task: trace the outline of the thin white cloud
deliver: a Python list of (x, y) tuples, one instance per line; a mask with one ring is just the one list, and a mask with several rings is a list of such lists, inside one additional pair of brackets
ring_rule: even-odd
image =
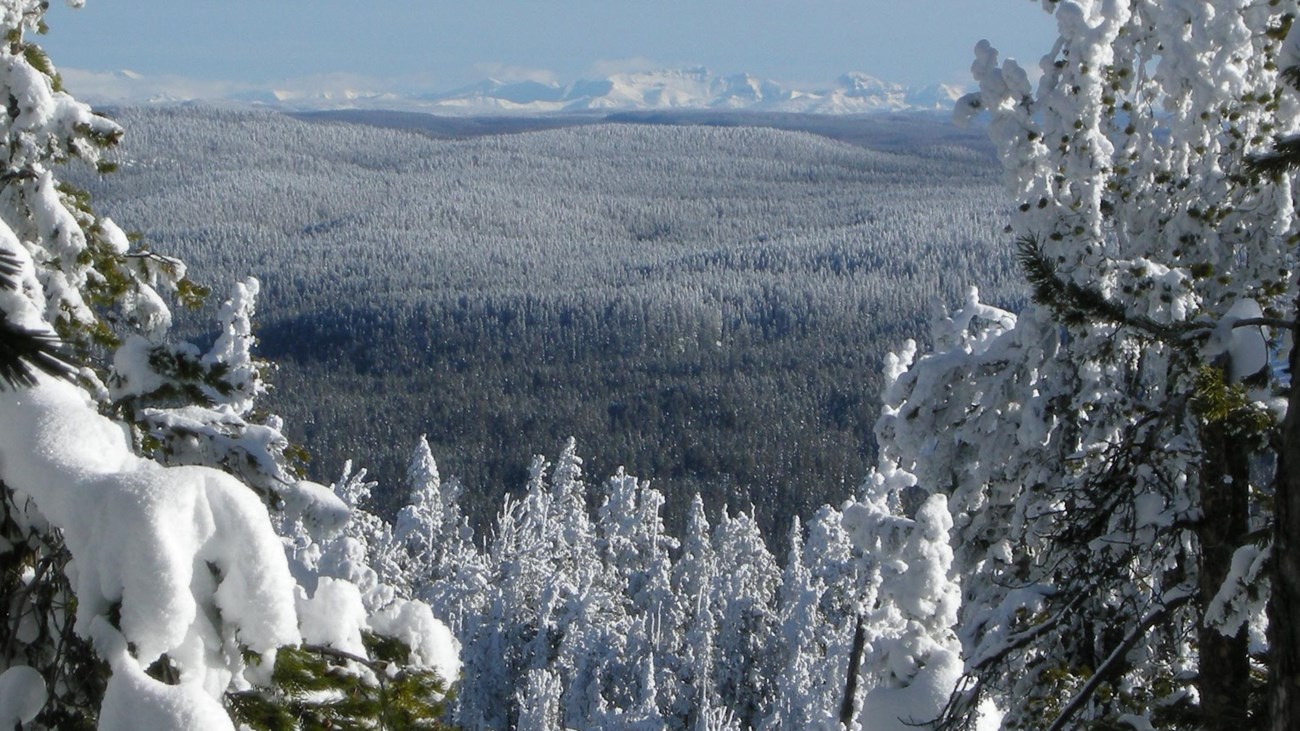
[(150, 76), (127, 70), (113, 71), (99, 71), (62, 67), (60, 73), (66, 89), (79, 99), (95, 105), (123, 105), (197, 101), (231, 101), (275, 104), (314, 101), (325, 102), (331, 101), (342, 102), (361, 97), (380, 98), (428, 91), (433, 88), (432, 78), (426, 74), (384, 79), (354, 73), (327, 73), (282, 79), (273, 82), (257, 83), (196, 79), (174, 75)]
[(74, 68), (62, 67), (58, 70), (66, 88), (77, 98), (93, 104), (123, 104), (222, 98), (252, 91), (251, 85), (225, 81), (201, 80), (172, 75), (156, 76), (147, 76), (127, 70), (117, 71), (92, 71)]
[(475, 71), (481, 75), (490, 77), (503, 82), (511, 82), (532, 81), (545, 84), (554, 84), (559, 83), (559, 77), (552, 71), (547, 69), (510, 65), (494, 62), (482, 62), (474, 65)]
[(594, 61), (589, 72), (598, 77), (604, 77), (624, 73), (647, 72), (673, 67), (643, 56), (638, 56), (619, 59), (605, 59)]

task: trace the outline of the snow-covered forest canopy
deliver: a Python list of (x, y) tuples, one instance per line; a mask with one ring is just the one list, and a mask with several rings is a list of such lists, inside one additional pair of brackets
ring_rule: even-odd
[[(709, 510), (700, 496), (684, 506), (681, 531), (664, 530), (665, 493), (621, 468), (589, 478), (575, 441), (532, 463), (493, 521), (468, 519), (462, 483), (441, 477), (432, 447), (414, 431), (396, 505), (378, 505), (366, 473), (347, 465), (331, 487), (302, 479), (284, 420), (265, 409), (268, 367), (254, 356), (254, 305), (265, 294), (302, 317), (319, 256), (336, 261), (351, 298), (405, 286), (413, 268), (438, 292), (499, 277), (505, 294), (546, 282), (536, 318), (582, 319), (599, 291), (566, 288), (574, 268), (538, 252), (530, 231), (565, 222), (583, 269), (611, 277), (630, 305), (604, 313), (620, 325), (667, 307), (697, 332), (694, 349), (808, 327), (814, 314), (873, 315), (842, 296), (889, 297), (873, 270), (898, 280), (909, 268), (890, 254), (919, 251), (906, 182), (872, 188), (918, 162), (784, 131), (587, 127), (457, 142), (438, 155), (410, 155), (420, 138), (345, 125), (314, 127), (272, 116), (174, 112), (102, 117), (69, 96), (35, 39), (44, 31), (42, 1), (1, 0), (4, 165), (0, 175), (0, 636), (0, 725), (23, 728), (182, 729), (259, 728), (687, 729), (1122, 728), (1295, 728), (1300, 726), (1300, 468), (1300, 407), (1289, 380), (1300, 359), (1294, 179), (1300, 167), (1300, 37), (1294, 2), (1046, 0), (1061, 34), (1033, 75), (980, 42), (972, 68), (978, 88), (958, 104), (959, 120), (983, 115), (1011, 201), (987, 212), (1004, 220), (1026, 296), (990, 305), (987, 293), (928, 288), (953, 300), (918, 342), (897, 331), (898, 349), (883, 359), (876, 459), (851, 498), (799, 516), (776, 560), (750, 503)], [(254, 270), (251, 250), (274, 261), (263, 282), (236, 271), (198, 345), (176, 337), (171, 307), (204, 299), (182, 262), (95, 212), (87, 193), (63, 181), (67, 163), (106, 173), (116, 162), (153, 164), (171, 177), (159, 190), (208, 181), (163, 215), (209, 222), (168, 235), (210, 243), (195, 254)], [(388, 139), (386, 158), (345, 148), (285, 155), (257, 196), (230, 208), (238, 176), (215, 169), (184, 178), (172, 157), (137, 161), (109, 153), (134, 124), (164, 134), (236, 123), (250, 135), (180, 133), (172, 149), (198, 148), (187, 161), (256, 142), (256, 132)], [(431, 209), (453, 225), (435, 267), (397, 237), (372, 260), (336, 226), (415, 230)], [(784, 196), (759, 203), (724, 192), (825, 175), (823, 167), (889, 217), (858, 220), (863, 206)], [(501, 218), (464, 183), (499, 166), (540, 187), (526, 217)], [(241, 247), (238, 227), (213, 226), (209, 208), (255, 232), (274, 214), (274, 230), (331, 244), (314, 252)], [(676, 168), (680, 183), (621, 175), (571, 151), (610, 141), (629, 159)], [(747, 319), (752, 296), (809, 270), (828, 273), (793, 306)], [(385, 171), (427, 170), (424, 210), (395, 195)], [(985, 171), (979, 153), (948, 146), (919, 155), (950, 172)], [(782, 215), (799, 231), (829, 220), (831, 231), (801, 247), (764, 233)], [(634, 236), (643, 259), (627, 271), (609, 256), (611, 224)], [(317, 164), (369, 183), (305, 189)], [(578, 201), (564, 182), (593, 172), (605, 197)], [(728, 188), (706, 174), (721, 156), (742, 160)], [(459, 292), (463, 319), (507, 308)], [(678, 226), (689, 221), (714, 247), (690, 252)], [(955, 229), (987, 222), (978, 212), (946, 205)], [(936, 260), (958, 262), (951, 237), (935, 234)], [(365, 319), (334, 332), (364, 348)], [(904, 222), (880, 250), (868, 234)], [(663, 200), (661, 209), (632, 205), (630, 192)], [(667, 286), (681, 279), (696, 287), (693, 301)], [(740, 272), (716, 285), (713, 263)], [(809, 266), (827, 245), (839, 258)]]
[[(393, 131), (349, 124), (305, 124), (273, 113), (185, 110), (124, 110), (113, 117), (128, 129), (116, 175), (73, 177), (128, 229), (189, 262), (197, 280), (219, 289), (230, 273), (256, 275), (262, 282), (258, 354), (278, 364), (265, 404), (286, 419), (286, 434), (310, 450), (309, 475), (331, 480), (348, 457), (368, 468), (389, 518), (400, 508), (405, 462), (419, 434), (426, 434), (442, 469), (467, 487), (461, 503), (479, 528), (495, 518), (503, 493), (522, 491), (533, 453), (553, 454), (573, 435), (593, 475), (605, 477), (621, 466), (664, 491), (669, 532), (681, 533), (692, 495), (702, 493), (712, 516), (725, 504), (754, 507), (766, 534), (785, 533), (791, 519), (850, 497), (875, 457), (871, 430), (880, 406), (880, 363), (903, 334), (918, 331), (940, 301), (952, 301), (974, 282), (995, 302), (1023, 298), (1011, 246), (1002, 233), (1006, 214), (987, 140), (928, 117), (859, 119), (852, 128), (868, 148), (832, 143), (825, 136), (742, 127), (589, 124), (527, 134), (430, 139), (415, 124)], [(827, 124), (789, 115), (772, 119), (816, 128)], [(758, 124), (765, 116), (727, 116), (732, 124)], [(205, 314), (195, 331), (211, 329)]]

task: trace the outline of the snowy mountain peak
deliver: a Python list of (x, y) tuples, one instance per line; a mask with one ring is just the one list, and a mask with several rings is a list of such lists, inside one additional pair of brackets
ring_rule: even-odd
[(948, 84), (936, 84), (909, 91), (906, 97), (908, 105), (919, 109), (952, 109), (958, 100), (966, 93), (966, 89), (960, 86)]
[(859, 72), (846, 73), (825, 88), (801, 89), (744, 73), (717, 75), (700, 66), (691, 68), (617, 73), (602, 78), (578, 80), (564, 87), (533, 82), (480, 84), (450, 92), (426, 97), (436, 108), (431, 111), (492, 111), (544, 112), (598, 110), (717, 109), (736, 109), (835, 114), (940, 109), (949, 108), (961, 92), (954, 87), (936, 86), (915, 90)]
[(841, 76), (837, 81), (840, 87), (851, 95), (858, 96), (868, 96), (874, 94), (895, 94), (905, 91), (903, 86), (887, 82), (862, 72), (850, 72)]

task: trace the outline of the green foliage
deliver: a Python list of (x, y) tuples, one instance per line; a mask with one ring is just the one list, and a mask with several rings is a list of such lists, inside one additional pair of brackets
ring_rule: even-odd
[(1251, 398), (1243, 384), (1227, 382), (1223, 369), (1212, 365), (1203, 365), (1196, 374), (1192, 401), (1192, 408), (1204, 423), (1218, 427), (1233, 436), (1247, 438), (1260, 438), (1277, 426), (1276, 420), (1268, 410)]
[(398, 641), (368, 633), (362, 637), (372, 660), (366, 660), (345, 653), (317, 647), (284, 648), (278, 652), (271, 687), (227, 694), (227, 702), (236, 720), (260, 731), (286, 731), (290, 729), (371, 728), (393, 731), (447, 728), (440, 722), (447, 700), (445, 688), (433, 673), (400, 667), (409, 660), (409, 649)]
[(34, 44), (26, 44), (23, 50), (24, 57), (33, 68), (48, 76), (53, 75), (53, 68), (47, 55), (40, 47)]
[(177, 283), (177, 296), (182, 305), (191, 310), (198, 310), (212, 293), (210, 288), (197, 284), (188, 278), (181, 278)]
[(1268, 152), (1250, 158), (1247, 163), (1247, 170), (1253, 174), (1260, 176), (1275, 177), (1288, 173), (1300, 167), (1300, 137), (1291, 136), (1277, 139), (1272, 149)]
[[(34, 331), (5, 322), (0, 324), (0, 331), (5, 339), (6, 353), (0, 360), (0, 386), (9, 388), (30, 387), (35, 384), (33, 369), (39, 370), (56, 377), (68, 378), (72, 373), (72, 368), (65, 362), (62, 345), (57, 337), (46, 332)], [(17, 277), (20, 267), (17, 258), (7, 252), (0, 252), (0, 290), (17, 290), (20, 286)]]
[[(107, 230), (95, 214), (89, 191), (60, 181), (56, 186), (62, 204), (74, 217), (85, 236), (86, 248), (77, 256), (77, 265), (91, 270), (82, 287), (82, 295), (93, 311), (94, 319), (87, 323), (70, 316), (61, 318), (55, 324), (57, 333), (74, 349), (82, 363), (96, 369), (102, 379), (107, 375), (104, 353), (120, 344), (124, 335), (139, 325), (129, 305), (146, 289), (173, 290), (182, 304), (193, 307), (208, 293), (207, 289), (188, 284), (182, 275), (184, 268), (180, 260), (146, 251), (134, 250), (123, 253), (109, 238)], [(139, 238), (127, 237), (138, 246)]]

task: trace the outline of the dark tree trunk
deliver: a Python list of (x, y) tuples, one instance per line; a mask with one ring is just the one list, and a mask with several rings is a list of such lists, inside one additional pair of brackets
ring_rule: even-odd
[[(1201, 503), (1203, 518), (1197, 533), (1200, 548), (1199, 603), (1204, 608), (1216, 596), (1230, 570), (1234, 552), (1245, 542), (1248, 531), (1250, 450), (1231, 434), (1230, 426), (1221, 422), (1204, 425), (1201, 436), (1204, 451), (1201, 480)], [(1198, 677), (1203, 729), (1250, 729), (1248, 713), (1251, 687), (1248, 636), (1243, 626), (1234, 637), (1225, 636), (1216, 628), (1201, 624), (1198, 629), (1199, 666)]]
[(863, 617), (860, 613), (856, 619), (855, 633), (849, 659), (845, 690), (840, 713), (840, 722), (846, 728), (851, 726), (855, 709), (855, 700), (862, 656), (865, 644), (865, 629)]
[(1292, 381), (1288, 398), (1288, 409), (1283, 425), (1278, 459), (1274, 515), (1271, 582), (1271, 592), (1268, 610), (1269, 627), (1270, 703), (1271, 727), (1277, 731), (1293, 731), (1300, 728), (1300, 625), (1296, 614), (1300, 609), (1300, 546), (1296, 543), (1300, 534), (1300, 384), (1295, 380), (1300, 372), (1300, 343), (1293, 344), (1289, 358)]

